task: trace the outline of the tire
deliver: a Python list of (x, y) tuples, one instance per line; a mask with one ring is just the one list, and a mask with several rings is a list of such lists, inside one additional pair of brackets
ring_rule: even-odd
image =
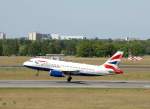
[(67, 82), (71, 82), (72, 78), (70, 75), (67, 79)]

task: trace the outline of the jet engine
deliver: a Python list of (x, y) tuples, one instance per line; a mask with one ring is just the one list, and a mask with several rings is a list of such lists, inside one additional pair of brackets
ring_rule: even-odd
[(49, 75), (55, 77), (64, 77), (64, 73), (60, 71), (56, 70), (51, 70), (50, 72), (49, 70)]

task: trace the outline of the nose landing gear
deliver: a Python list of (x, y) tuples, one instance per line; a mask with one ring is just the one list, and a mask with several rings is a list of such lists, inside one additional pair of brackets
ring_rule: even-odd
[(39, 76), (39, 70), (37, 70), (37, 74), (36, 72), (35, 76)]

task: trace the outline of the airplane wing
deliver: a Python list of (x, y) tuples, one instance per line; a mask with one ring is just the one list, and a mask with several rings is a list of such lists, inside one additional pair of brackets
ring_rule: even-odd
[(66, 68), (62, 67), (57, 70), (59, 70), (63, 72), (79, 72), (79, 70), (72, 69), (70, 68)]

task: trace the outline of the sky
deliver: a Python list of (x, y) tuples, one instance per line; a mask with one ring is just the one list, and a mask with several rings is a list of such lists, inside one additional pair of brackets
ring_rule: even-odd
[(119, 38), (132, 37), (136, 38), (145, 39), (150, 38), (150, 0), (0, 0), (0, 32), (5, 32), (8, 36), (13, 37), (17, 37), (26, 36), (30, 32), (52, 33), (57, 33), (65, 35), (84, 35), (89, 37), (110, 38)]

